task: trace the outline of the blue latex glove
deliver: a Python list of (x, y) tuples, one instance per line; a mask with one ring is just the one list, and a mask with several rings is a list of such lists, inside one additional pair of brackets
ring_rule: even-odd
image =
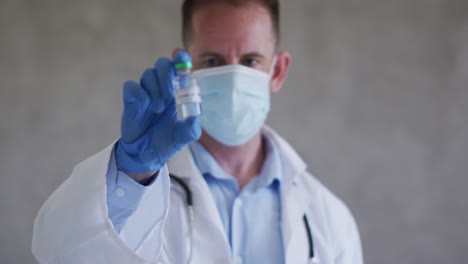
[[(146, 173), (158, 170), (187, 144), (199, 138), (201, 134), (201, 129), (198, 117), (192, 117), (178, 122), (173, 90), (172, 81), (176, 74), (174, 66), (169, 58), (160, 58), (155, 64), (154, 68), (147, 69), (143, 74), (139, 83), (132, 81), (127, 81), (124, 85), (123, 93), (124, 107), (121, 124), (121, 136), (116, 151), (116, 159), (118, 169), (125, 172), (138, 173)], [(184, 56), (190, 56), (182, 51)]]

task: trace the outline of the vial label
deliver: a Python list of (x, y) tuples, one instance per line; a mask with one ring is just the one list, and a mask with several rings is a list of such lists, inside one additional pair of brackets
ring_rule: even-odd
[(177, 90), (176, 91), (176, 103), (177, 105), (189, 103), (200, 103), (201, 101), (200, 91), (198, 86), (191, 86), (193, 87)]

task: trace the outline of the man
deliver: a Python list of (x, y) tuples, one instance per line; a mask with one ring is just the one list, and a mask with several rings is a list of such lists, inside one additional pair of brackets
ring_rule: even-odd
[[(121, 138), (116, 143), (77, 166), (69, 179), (56, 190), (41, 209), (35, 222), (33, 242), (33, 253), (40, 263), (288, 263), (362, 263), (361, 245), (355, 222), (345, 205), (307, 172), (305, 164), (285, 141), (271, 129), (263, 125), (269, 109), (269, 95), (279, 91), (286, 77), (291, 59), (288, 52), (278, 52), (279, 30), (278, 0), (186, 0), (183, 5), (183, 36), (185, 47), (193, 59), (194, 73), (200, 83), (203, 111), (202, 117), (191, 117), (178, 122), (171, 81), (175, 77), (174, 63), (166, 58), (159, 59), (153, 68), (146, 70), (138, 83), (131, 81), (124, 83), (124, 107)], [(173, 53), (174, 61), (190, 59), (187, 54), (177, 49)]]

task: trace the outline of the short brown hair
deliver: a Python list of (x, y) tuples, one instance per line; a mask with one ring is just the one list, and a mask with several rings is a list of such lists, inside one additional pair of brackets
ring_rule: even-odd
[(279, 0), (184, 0), (182, 7), (182, 37), (183, 43), (187, 49), (188, 45), (192, 37), (192, 20), (193, 14), (196, 9), (208, 4), (217, 3), (226, 3), (235, 6), (239, 6), (244, 5), (250, 3), (257, 3), (265, 7), (268, 11), (270, 15), (272, 23), (273, 31), (275, 35), (276, 44), (277, 46), (279, 42), (280, 30), (279, 22), (280, 18), (279, 11)]

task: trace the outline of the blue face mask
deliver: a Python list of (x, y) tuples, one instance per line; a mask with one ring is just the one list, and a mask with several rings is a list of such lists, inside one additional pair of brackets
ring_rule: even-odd
[(200, 94), (202, 98), (202, 108), (201, 125), (206, 132), (222, 144), (229, 146), (236, 146), (244, 144), (256, 134), (264, 123), (270, 108), (270, 94), (269, 83), (272, 76), (262, 71), (239, 65), (229, 65), (214, 68), (198, 70), (194, 72), (200, 88)]

